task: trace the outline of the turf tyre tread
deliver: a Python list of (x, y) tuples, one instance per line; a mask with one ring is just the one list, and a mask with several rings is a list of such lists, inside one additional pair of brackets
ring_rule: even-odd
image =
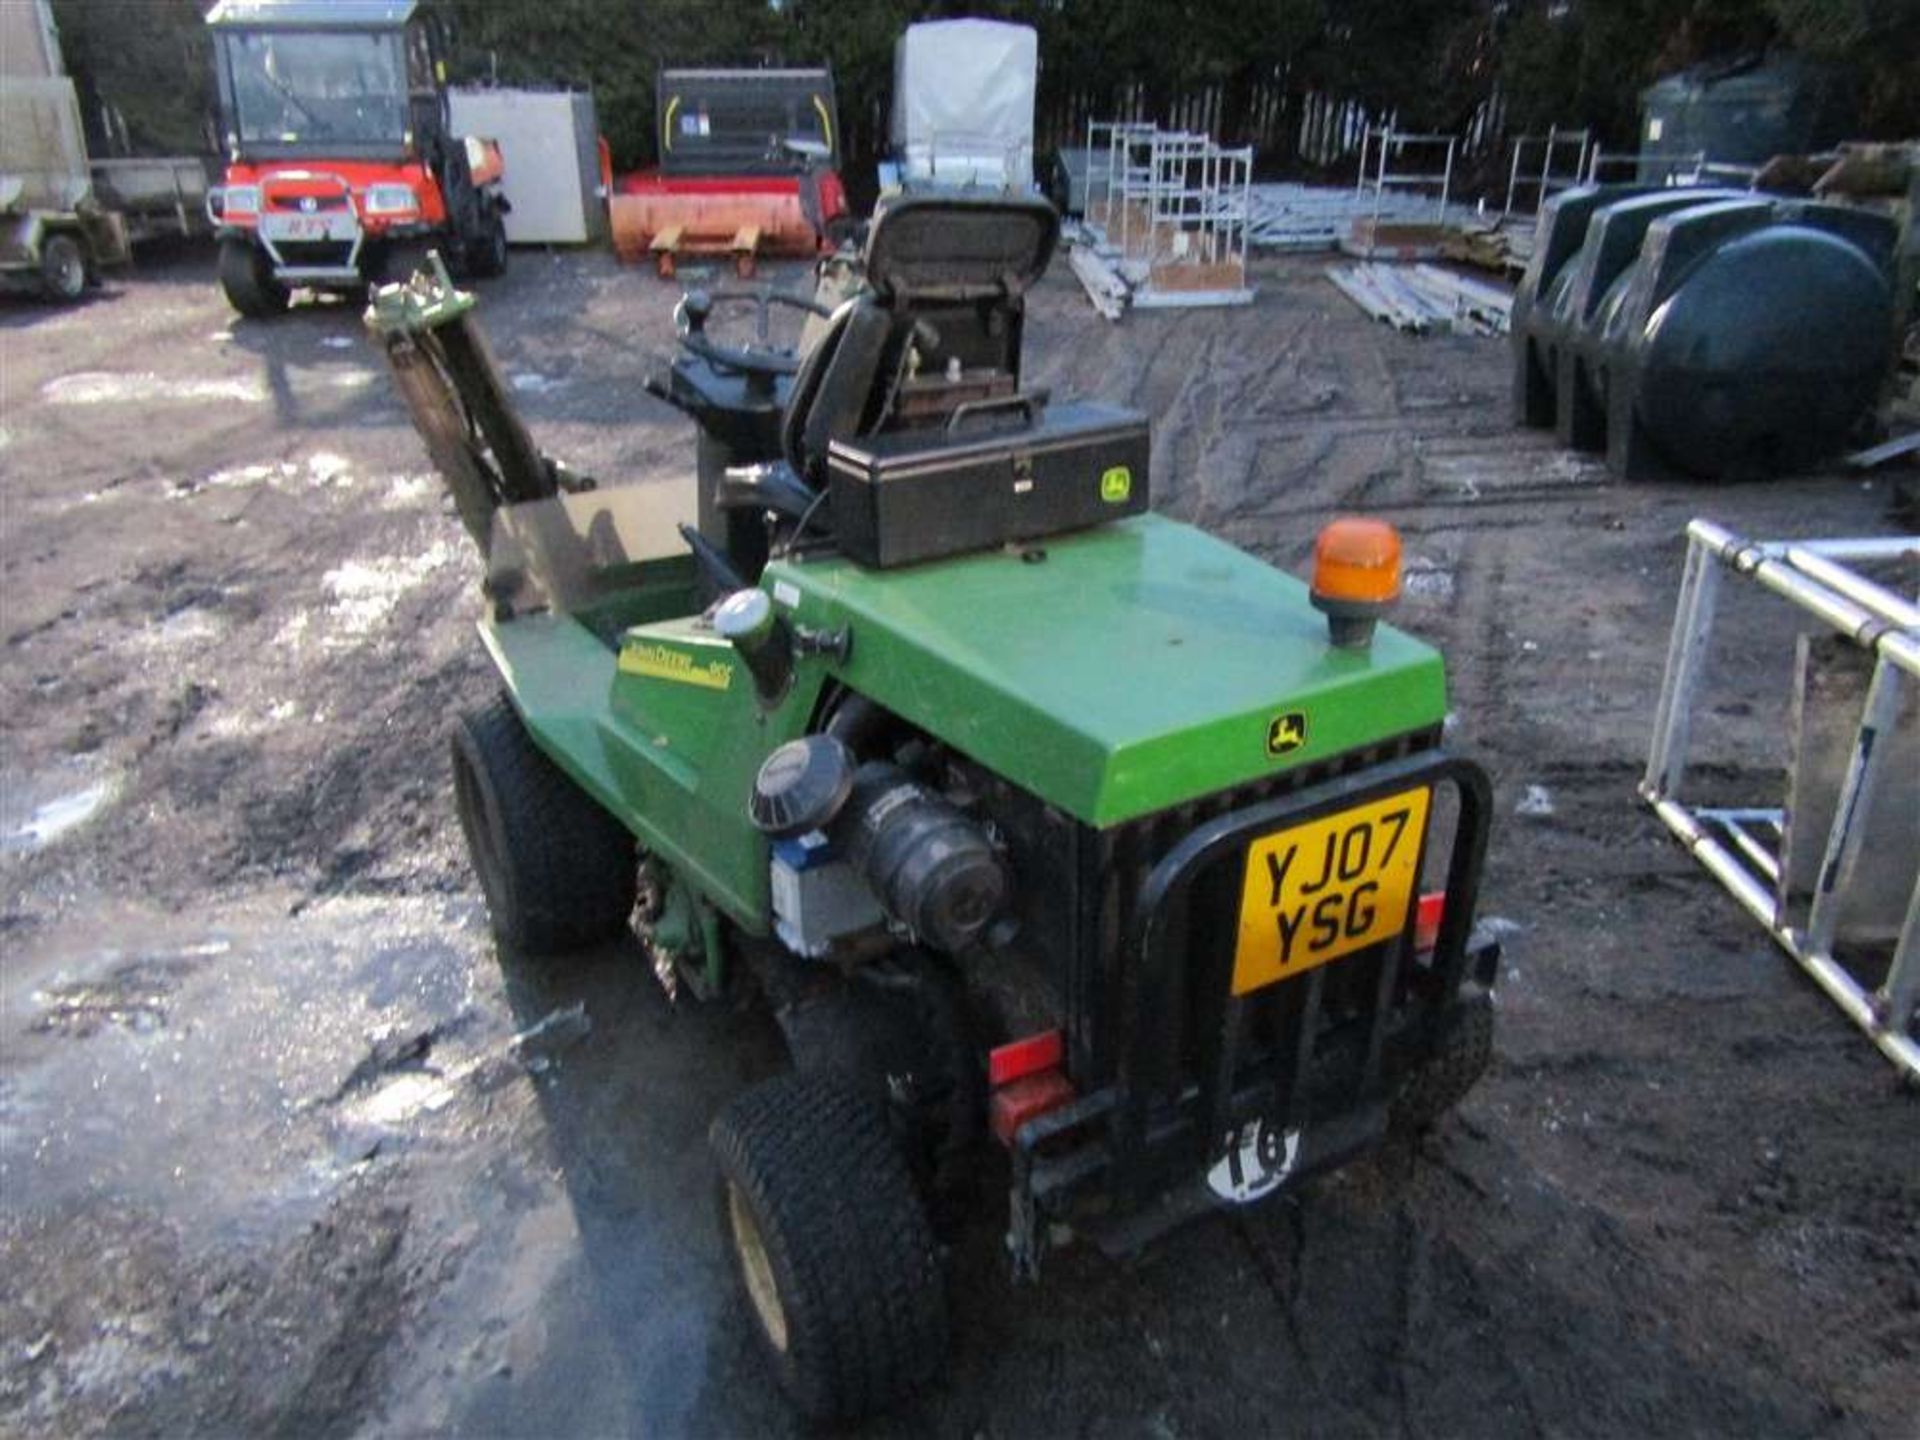
[(735, 1248), (727, 1213), (729, 1184), (740, 1188), (763, 1238), (786, 1317), (790, 1343), (782, 1353), (756, 1318), (754, 1324), (792, 1401), (812, 1420), (852, 1419), (883, 1408), (930, 1380), (944, 1363), (947, 1347), (947, 1308), (942, 1268), (924, 1205), (889, 1130), (883, 1101), (844, 1074), (791, 1072), (763, 1082), (736, 1098), (713, 1123), (708, 1137), (721, 1177), (717, 1190), (724, 1237), (731, 1253)]
[[(492, 927), (500, 945), (522, 954), (562, 954), (607, 941), (627, 927), (636, 901), (638, 861), (634, 837), (536, 746), (510, 701), (501, 696), (488, 706), (465, 713), (456, 725), (452, 743), (456, 798), (470, 856), (487, 898)], [(491, 842), (483, 842), (477, 832), (488, 826)]]
[(1460, 1004), (1451, 1012), (1444, 1031), (1431, 1056), (1407, 1074), (1391, 1103), (1390, 1120), (1392, 1128), (1402, 1133), (1415, 1133), (1428, 1129), (1463, 1099), (1488, 1070), (1493, 1055), (1494, 1009), (1490, 992), (1477, 990), (1462, 995)]

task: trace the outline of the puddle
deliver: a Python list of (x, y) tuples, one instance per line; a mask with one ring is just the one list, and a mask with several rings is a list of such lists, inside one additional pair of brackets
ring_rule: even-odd
[(455, 1098), (456, 1091), (438, 1076), (420, 1072), (399, 1075), (350, 1109), (353, 1117), (369, 1124), (390, 1126), (397, 1125), (421, 1113), (430, 1113), (443, 1108)]
[(178, 497), (190, 495), (201, 489), (243, 488), (268, 482), (277, 475), (294, 473), (294, 467), (284, 462), (280, 464), (255, 464), (225, 469), (211, 473), (198, 482), (183, 482), (176, 485), (173, 493)]
[(591, 1021), (582, 1002), (549, 1012), (542, 1019), (470, 1059), (442, 1071), (401, 1066), (422, 1066), (434, 1049), (435, 1031), (409, 1037), (384, 1036), (376, 1040), (369, 1054), (343, 1084), (339, 1096), (352, 1092), (367, 1077), (385, 1072), (393, 1077), (345, 1107), (346, 1116), (361, 1123), (392, 1128), (416, 1117), (446, 1109), (465, 1089), (486, 1093), (520, 1075), (540, 1076), (553, 1068), (562, 1052), (582, 1040), (591, 1031)]
[[(22, 852), (44, 847), (82, 825), (96, 814), (112, 799), (116, 786), (113, 778), (104, 778), (75, 790), (35, 803), (17, 792), (45, 787), (29, 784), (22, 786), (7, 784), (5, 796), (0, 799), (0, 852)], [(22, 818), (9, 814), (17, 804), (32, 804), (34, 808)]]
[(438, 476), (431, 474), (403, 473), (389, 477), (380, 487), (382, 507), (393, 509), (404, 509), (416, 506), (439, 492), (440, 484)]
[(1416, 557), (1409, 561), (1402, 578), (1403, 589), (1408, 595), (1429, 598), (1445, 602), (1452, 600), (1455, 592), (1455, 577), (1452, 571)]
[(216, 641), (224, 637), (228, 627), (223, 617), (195, 605), (181, 609), (155, 625), (145, 627), (139, 632), (138, 643), (145, 648), (161, 650), (184, 648)]
[(308, 457), (306, 467), (308, 477), (316, 486), (351, 485), (352, 481), (350, 462), (340, 455), (330, 452), (318, 452)]
[(225, 739), (250, 738), (279, 730), (294, 718), (297, 708), (293, 701), (280, 701), (263, 710), (250, 708), (221, 710), (207, 721), (207, 732), (214, 737)]
[(33, 991), (32, 1001), (39, 1011), (29, 1028), (35, 1032), (85, 1038), (109, 1027), (146, 1035), (166, 1028), (171, 1000), (183, 980), (201, 968), (209, 960), (230, 952), (231, 943), (223, 940), (210, 940), (126, 959), (110, 948), (100, 956), (112, 968), (84, 979), (61, 979)]
[(1556, 805), (1548, 787), (1538, 784), (1527, 784), (1522, 798), (1515, 808), (1515, 815), (1541, 818), (1553, 816), (1556, 812)]
[(1425, 452), (1421, 462), (1426, 476), (1426, 488), (1471, 501), (1508, 492), (1530, 494), (1545, 491), (1590, 489), (1607, 485), (1608, 477), (1604, 463), (1587, 456), (1568, 452), (1543, 456), (1530, 450), (1512, 454), (1494, 455), (1479, 452), (1460, 454)]
[(350, 561), (326, 573), (322, 580), (332, 599), (326, 611), (340, 641), (349, 642), (367, 636), (387, 620), (407, 594), (423, 585), (434, 573), (454, 560), (453, 546), (444, 541), (438, 541), (420, 553), (372, 562)]
[(335, 452), (321, 451), (309, 456), (303, 461), (259, 462), (215, 471), (198, 480), (177, 482), (170, 493), (174, 499), (189, 498), (203, 490), (220, 489), (243, 489), (261, 486), (287, 488), (303, 485), (317, 489), (352, 488), (356, 482), (351, 461)]
[[(261, 380), (254, 378), (188, 378), (166, 377), (151, 373), (81, 372), (52, 380), (41, 387), (40, 396), (49, 403), (71, 405), (99, 405), (222, 402), (260, 404), (269, 401), (269, 391)], [(314, 389), (360, 389), (372, 384), (376, 377), (372, 371), (357, 370), (320, 375), (295, 372), (290, 377), (295, 392)]]
[(527, 393), (542, 393), (565, 386), (565, 381), (534, 372), (522, 372), (511, 375), (509, 383), (514, 390)]
[(106, 372), (83, 372), (54, 379), (41, 388), (41, 398), (51, 403), (76, 405), (219, 401), (263, 403), (269, 398), (266, 389), (255, 379), (177, 378), (163, 377), (150, 373), (118, 374)]
[(276, 632), (269, 648), (276, 650), (289, 650), (298, 649), (307, 637), (311, 627), (312, 617), (310, 610), (298, 610), (289, 615)]

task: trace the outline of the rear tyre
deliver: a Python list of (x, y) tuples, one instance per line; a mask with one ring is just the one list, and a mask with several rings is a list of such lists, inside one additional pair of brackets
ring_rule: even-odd
[(719, 1169), (718, 1201), (722, 1231), (746, 1292), (754, 1324), (784, 1388), (797, 1408), (814, 1420), (850, 1419), (884, 1407), (930, 1379), (945, 1361), (948, 1315), (941, 1267), (921, 1199), (890, 1137), (882, 1100), (843, 1076), (795, 1073), (767, 1080), (734, 1100), (712, 1124), (709, 1144)]
[(290, 302), (290, 290), (273, 278), (268, 259), (257, 245), (240, 237), (221, 240), (218, 262), (218, 271), (221, 287), (232, 308), (246, 318), (266, 318), (285, 312)]
[(1413, 1134), (1431, 1127), (1469, 1093), (1490, 1066), (1493, 1050), (1494, 1010), (1491, 993), (1476, 986), (1462, 989), (1460, 1000), (1444, 1021), (1444, 1029), (1430, 1056), (1406, 1076), (1390, 1105), (1389, 1118), (1393, 1130)]
[(504, 219), (500, 213), (489, 209), (480, 233), (470, 244), (469, 270), (477, 278), (494, 278), (506, 273), (509, 261), (509, 251)]
[(609, 940), (626, 928), (637, 897), (636, 843), (624, 827), (573, 782), (534, 744), (514, 708), (504, 698), (459, 718), (452, 739), (455, 798), (471, 861), (485, 897), (493, 930), (501, 946), (517, 953), (562, 954)]
[(72, 235), (61, 233), (47, 237), (41, 248), (40, 263), (41, 286), (49, 298), (61, 303), (76, 303), (85, 292), (88, 278), (85, 254), (80, 244)]

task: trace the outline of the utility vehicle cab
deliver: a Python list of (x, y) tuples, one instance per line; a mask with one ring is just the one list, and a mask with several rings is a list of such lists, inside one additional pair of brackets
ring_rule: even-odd
[(484, 638), (506, 686), (501, 702), (463, 717), (454, 736), (455, 790), (474, 865), (502, 944), (549, 954), (622, 934), (641, 896), (642, 935), (657, 972), (703, 998), (750, 980), (782, 1023), (795, 1069), (746, 1091), (712, 1126), (722, 1219), (768, 1357), (800, 1408), (821, 1417), (880, 1407), (939, 1368), (948, 1320), (928, 1205), (984, 1163), (1006, 1186), (1008, 1254), (1024, 1277), (1068, 1234), (1126, 1251), (1187, 1216), (1256, 1202), (1352, 1158), (1394, 1128), (1427, 1125), (1471, 1088), (1490, 1056), (1495, 947), (1470, 941), (1490, 807), (1485, 774), (1441, 744), (1447, 702), (1440, 655), (1381, 620), (1398, 591), (1399, 540), (1378, 520), (1335, 520), (1321, 535), (1311, 587), (1204, 533), (1151, 512), (1147, 420), (1123, 409), (1054, 400), (1022, 382), (1025, 296), (1053, 252), (1058, 220), (1040, 201), (918, 192), (884, 207), (870, 230), (859, 292), (834, 307), (805, 352), (709, 335), (712, 306), (689, 296), (680, 356), (655, 387), (699, 420), (702, 467), (683, 482), (591, 485), (554, 468), (518, 421), (459, 293), (428, 279), (378, 292), (369, 318), (486, 562)]
[(451, 135), (445, 93), (447, 32), (438, 16), (413, 0), (220, 0), (206, 20), (213, 34), (222, 139), (228, 158), (225, 184), (209, 201), (220, 239), (220, 279), (230, 301), (243, 315), (266, 315), (285, 308), (292, 286), (351, 290), (377, 279), (411, 275), (430, 245), (438, 245), (464, 274), (497, 275), (507, 263), (500, 153), (490, 141)]

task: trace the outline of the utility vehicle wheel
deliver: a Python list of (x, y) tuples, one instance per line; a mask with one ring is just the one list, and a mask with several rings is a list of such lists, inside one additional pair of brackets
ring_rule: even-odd
[(468, 246), (468, 269), (476, 278), (494, 278), (506, 273), (509, 261), (509, 248), (504, 219), (499, 212), (490, 212), (480, 233)]
[(284, 312), (290, 303), (290, 290), (272, 277), (267, 257), (256, 245), (243, 239), (229, 238), (220, 243), (218, 270), (221, 287), (232, 308), (242, 316), (250, 318), (265, 318)]
[(80, 299), (87, 286), (87, 267), (84, 253), (78, 241), (69, 234), (56, 234), (47, 238), (41, 248), (40, 273), (42, 287), (51, 299), (64, 303), (71, 303)]
[(580, 789), (540, 751), (505, 698), (459, 718), (452, 740), (455, 799), (471, 860), (485, 896), (492, 926), (499, 943), (510, 950), (536, 954), (562, 954), (610, 939), (626, 926), (636, 900), (638, 863), (635, 841), (623, 826)]
[(852, 1418), (882, 1408), (930, 1378), (944, 1361), (948, 1334), (944, 1284), (928, 1220), (905, 1163), (893, 1146), (881, 1099), (840, 1076), (794, 1072), (765, 1081), (737, 1098), (714, 1120), (709, 1139), (721, 1176), (718, 1190), (721, 1225), (748, 1297), (756, 1328), (792, 1401), (812, 1419)]
[(1404, 1134), (1426, 1129), (1464, 1098), (1487, 1070), (1493, 1051), (1494, 1012), (1491, 994), (1476, 988), (1471, 994), (1463, 990), (1461, 1001), (1452, 1013), (1446, 1029), (1430, 1058), (1407, 1075), (1390, 1105), (1390, 1124)]

